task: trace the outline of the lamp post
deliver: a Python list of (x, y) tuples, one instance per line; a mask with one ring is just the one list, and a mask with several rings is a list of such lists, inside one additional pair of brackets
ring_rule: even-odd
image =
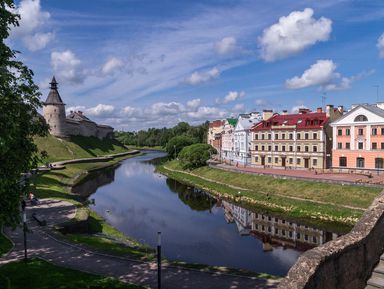
[(161, 289), (161, 232), (158, 232), (157, 249), (157, 261), (158, 279), (158, 289)]
[(26, 233), (27, 231), (26, 216), (25, 205), (25, 201), (23, 201), (24, 203), (22, 205), (23, 221), (23, 227), (24, 243), (24, 260), (27, 261), (27, 237)]

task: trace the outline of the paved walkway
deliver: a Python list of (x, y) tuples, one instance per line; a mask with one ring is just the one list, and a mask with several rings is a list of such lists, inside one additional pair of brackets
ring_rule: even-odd
[(327, 182), (334, 183), (345, 183), (363, 185), (370, 185), (384, 187), (383, 178), (384, 178), (384, 174), (382, 171), (378, 176), (376, 172), (372, 172), (372, 177), (368, 179), (368, 176), (360, 174), (354, 174), (331, 172), (324, 173), (306, 170), (282, 169), (265, 168), (245, 167), (238, 167), (222, 163), (212, 165), (210, 166), (226, 170), (237, 171), (251, 173), (262, 175), (268, 175), (279, 176), (298, 179), (307, 179), (317, 181)]
[[(40, 257), (58, 265), (74, 269), (107, 276), (115, 277), (121, 280), (156, 288), (157, 273), (156, 264), (138, 261), (97, 253), (57, 239), (51, 234), (53, 226), (60, 223), (68, 220), (74, 217), (76, 210), (75, 206), (65, 201), (51, 200), (43, 200), (39, 206), (27, 209), (28, 225), (32, 232), (28, 234), (28, 251), (29, 257)], [(277, 288), (278, 281), (268, 280), (216, 273), (209, 273), (173, 267), (167, 267), (162, 270), (163, 278), (163, 289), (170, 289), (197, 288), (228, 289), (253, 288), (257, 289), (266, 288)], [(21, 229), (12, 230), (8, 228), (4, 232), (15, 244), (15, 248), (5, 257), (0, 259), (0, 265), (23, 258), (23, 234)], [(48, 222), (46, 227), (39, 227), (31, 217), (33, 211)]]

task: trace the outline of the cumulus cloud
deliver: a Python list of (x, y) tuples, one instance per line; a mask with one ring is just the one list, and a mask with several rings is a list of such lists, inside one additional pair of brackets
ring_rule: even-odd
[(225, 37), (219, 41), (215, 43), (214, 48), (217, 54), (223, 55), (232, 53), (237, 50), (236, 41), (237, 43), (236, 38), (232, 37)]
[(193, 99), (187, 102), (187, 107), (193, 109), (195, 109), (199, 107), (201, 102), (201, 100), (199, 99)]
[(231, 91), (224, 97), (223, 102), (225, 104), (235, 101), (241, 98), (245, 95), (245, 92), (243, 91)]
[(262, 35), (258, 40), (262, 59), (269, 62), (284, 58), (298, 53), (312, 45), (318, 42), (328, 40), (332, 30), (332, 20), (322, 17), (317, 20), (313, 18), (314, 10), (307, 8), (302, 11), (295, 11), (286, 16), (281, 17), (278, 22), (269, 27), (264, 30)]
[(337, 65), (331, 60), (318, 60), (315, 64), (311, 65), (301, 76), (296, 76), (290, 79), (286, 80), (286, 87), (290, 89), (299, 89), (312, 86), (319, 86), (320, 89), (326, 91), (337, 90), (341, 90), (350, 88), (351, 84), (355, 81), (368, 76), (375, 72), (371, 70), (367, 72), (363, 72), (351, 77), (343, 77), (340, 73), (336, 72)]
[(101, 70), (102, 74), (105, 75), (110, 75), (117, 71), (121, 70), (124, 66), (124, 65), (123, 61), (115, 57), (112, 57), (104, 64)]
[(379, 51), (379, 56), (380, 58), (384, 58), (384, 32), (378, 39), (377, 43), (377, 47)]
[(85, 78), (85, 73), (81, 66), (81, 62), (75, 55), (72, 51), (68, 50), (60, 52), (55, 51), (51, 53), (51, 64), (54, 71), (56, 75), (65, 80), (72, 83), (82, 83)]
[(298, 105), (291, 108), (291, 113), (298, 113), (299, 111), (299, 109), (305, 108), (305, 109), (309, 108), (304, 105)]
[(267, 100), (263, 99), (256, 99), (255, 102), (256, 105), (261, 106), (265, 105), (269, 102)]
[(167, 103), (161, 102), (157, 102), (159, 103), (155, 103), (147, 109), (147, 113), (151, 113), (155, 115), (171, 115), (180, 113), (184, 111), (184, 105), (180, 104), (182, 103), (174, 102)]
[(237, 104), (230, 110), (234, 113), (238, 113), (237, 114), (241, 113), (245, 111), (245, 107), (244, 104)]
[(220, 118), (224, 117), (227, 113), (226, 111), (223, 111), (216, 107), (214, 107), (202, 106), (197, 109), (197, 111), (189, 112), (188, 111), (187, 116), (193, 119), (201, 119), (201, 120), (209, 118)]
[(219, 77), (220, 73), (219, 69), (218, 69), (215, 67), (211, 69), (211, 70), (203, 72), (196, 72), (192, 73), (192, 75), (185, 80), (187, 84), (195, 85), (210, 81), (212, 79)]
[(34, 51), (39, 50), (47, 46), (50, 41), (54, 39), (54, 34), (51, 32), (45, 32), (41, 31), (44, 25), (50, 18), (50, 13), (41, 10), (40, 0), (22, 0), (13, 12), (20, 15), (19, 26), (12, 28), (11, 34), (12, 36), (20, 38), (24, 44), (29, 50)]
[(86, 110), (86, 113), (91, 116), (103, 117), (107, 117), (112, 115), (115, 109), (114, 106), (105, 104), (99, 104), (94, 107), (92, 107)]

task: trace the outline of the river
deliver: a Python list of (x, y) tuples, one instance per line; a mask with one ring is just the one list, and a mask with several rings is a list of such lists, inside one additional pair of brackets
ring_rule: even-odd
[(77, 189), (78, 193), (87, 194), (94, 193), (90, 197), (95, 203), (92, 208), (114, 226), (125, 234), (153, 247), (156, 246), (157, 231), (162, 231), (162, 250), (165, 257), (172, 260), (178, 260), (187, 262), (246, 269), (254, 271), (280, 275), (285, 275), (298, 258), (304, 251), (337, 237), (337, 234), (287, 221), (273, 216), (247, 210), (235, 204), (216, 199), (202, 191), (189, 187), (155, 172), (155, 165), (150, 160), (164, 156), (163, 152), (148, 151), (146, 154), (122, 161), (121, 165), (117, 168), (96, 173)]

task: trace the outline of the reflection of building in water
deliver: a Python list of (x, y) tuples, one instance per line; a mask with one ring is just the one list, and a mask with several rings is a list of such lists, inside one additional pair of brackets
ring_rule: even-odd
[(305, 250), (325, 243), (338, 237), (337, 234), (313, 228), (288, 221), (278, 218), (258, 213), (254, 213), (233, 204), (223, 201), (223, 206), (227, 223), (235, 222), (241, 235), (250, 234), (262, 240), (263, 242), (263, 249), (267, 251), (272, 250), (274, 245), (289, 247)]

